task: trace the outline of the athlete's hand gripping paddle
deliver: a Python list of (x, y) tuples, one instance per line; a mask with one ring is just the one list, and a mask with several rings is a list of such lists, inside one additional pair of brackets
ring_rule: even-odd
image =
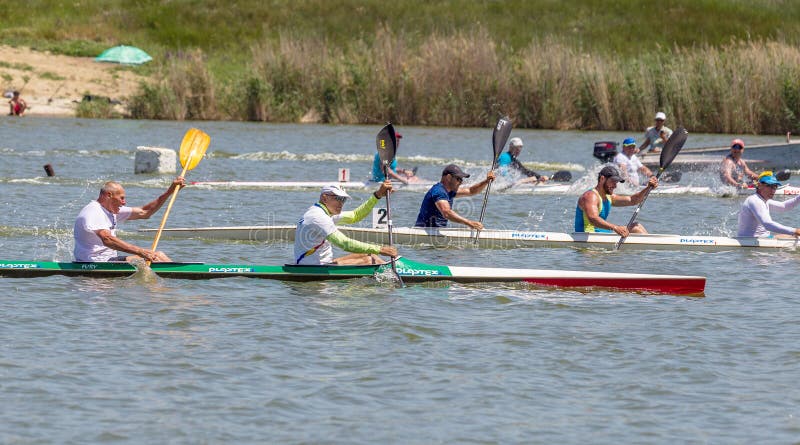
[[(497, 169), (498, 159), (510, 135), (512, 128), (511, 120), (506, 116), (499, 119), (494, 129), (492, 141), (493, 143), (493, 158), (491, 170)], [(482, 224), (484, 218), (491, 186), (492, 182), (490, 181), (486, 188), (479, 220)], [(477, 245), (481, 231), (477, 231), (474, 240), (474, 244)]]
[[(389, 178), (388, 171), (396, 156), (397, 142), (395, 130), (391, 123), (387, 123), (378, 133), (376, 139), (376, 143), (377, 149), (382, 166), (385, 178)], [(389, 239), (388, 242), (391, 247), (393, 244), (392, 221), (389, 191), (386, 195), (387, 219), (388, 235)], [(395, 257), (391, 257), (391, 268), (398, 280), (400, 286), (404, 286), (403, 280), (397, 271)]]
[[(186, 132), (181, 144), (179, 154), (179, 158), (183, 169), (180, 176), (185, 177), (186, 172), (195, 168), (202, 159), (210, 143), (210, 138), (207, 134), (200, 130), (193, 128)], [(157, 247), (161, 235), (172, 207), (181, 187), (176, 187), (171, 197), (152, 245), (151, 250), (155, 251)], [(147, 265), (150, 266), (150, 261), (147, 261)]]
[[(687, 140), (688, 132), (682, 127), (678, 127), (667, 141), (662, 149), (660, 156), (660, 165), (656, 175), (657, 180), (661, 175), (665, 169), (669, 167)], [(652, 188), (648, 185), (644, 192), (642, 200), (636, 208), (627, 226), (630, 231), (640, 211)], [(621, 237), (615, 246), (615, 250), (619, 249), (627, 237)]]

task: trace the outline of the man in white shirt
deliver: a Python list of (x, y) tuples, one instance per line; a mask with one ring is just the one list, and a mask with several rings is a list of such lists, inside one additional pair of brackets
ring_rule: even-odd
[(800, 236), (800, 228), (792, 228), (773, 221), (770, 214), (771, 210), (782, 212), (795, 208), (800, 202), (800, 195), (786, 201), (777, 201), (772, 199), (776, 190), (781, 184), (770, 171), (760, 174), (755, 194), (748, 197), (742, 205), (738, 218), (738, 229), (737, 236), (744, 237), (754, 237), (771, 236), (770, 232), (775, 233), (796, 236)]
[[(74, 257), (77, 262), (131, 261), (140, 258), (153, 262), (172, 261), (163, 252), (146, 249), (126, 242), (116, 237), (116, 228), (119, 223), (129, 220), (147, 219), (158, 211), (175, 189), (184, 186), (184, 178), (178, 177), (172, 183), (168, 190), (151, 202), (141, 207), (126, 207), (125, 189), (118, 183), (113, 181), (106, 182), (101, 189), (98, 199), (87, 204), (80, 212), (74, 224)], [(133, 255), (120, 255), (119, 250)]]
[[(396, 247), (362, 242), (351, 239), (338, 230), (335, 224), (350, 224), (360, 221), (370, 213), (375, 204), (392, 190), (392, 182), (386, 179), (372, 196), (353, 211), (342, 212), (342, 208), (350, 196), (338, 185), (329, 185), (322, 188), (319, 201), (309, 208), (298, 223), (295, 234), (294, 253), (294, 263), (300, 265), (323, 265), (327, 264), (350, 265), (384, 264), (386, 262), (377, 255), (396, 257), (398, 253)], [(334, 259), (332, 244), (351, 253)]]
[(667, 116), (662, 111), (655, 114), (655, 125), (647, 129), (645, 135), (645, 141), (639, 146), (639, 152), (650, 146), (649, 152), (659, 153), (668, 139), (671, 137), (673, 131), (664, 125)]
[(623, 151), (617, 154), (614, 161), (622, 173), (622, 177), (635, 186), (639, 186), (641, 182), (640, 179), (640, 172), (644, 178), (648, 178), (653, 175), (652, 171), (641, 163), (635, 153), (637, 152), (636, 143), (634, 138), (626, 138), (623, 142), (622, 147)]

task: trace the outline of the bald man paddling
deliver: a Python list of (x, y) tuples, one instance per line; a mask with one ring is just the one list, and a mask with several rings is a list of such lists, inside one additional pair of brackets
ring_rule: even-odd
[[(113, 181), (106, 182), (101, 189), (98, 198), (85, 206), (80, 212), (74, 224), (74, 257), (76, 262), (92, 262), (131, 261), (141, 258), (153, 262), (167, 262), (172, 260), (162, 252), (142, 248), (119, 239), (116, 235), (116, 228), (119, 223), (129, 220), (148, 219), (159, 210), (177, 187), (183, 187), (185, 183), (183, 177), (178, 177), (172, 183), (167, 191), (151, 202), (141, 207), (126, 207), (125, 189), (118, 183)], [(118, 251), (131, 254), (122, 256)]]

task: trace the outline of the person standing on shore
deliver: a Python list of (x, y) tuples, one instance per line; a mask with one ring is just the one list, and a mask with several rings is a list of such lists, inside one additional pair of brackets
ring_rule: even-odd
[(655, 153), (659, 153), (668, 139), (672, 134), (672, 130), (664, 125), (666, 118), (665, 112), (657, 112), (655, 116), (655, 125), (647, 129), (645, 135), (645, 141), (639, 146), (638, 151), (641, 151), (650, 146), (649, 152)]
[(754, 180), (758, 179), (758, 175), (751, 171), (742, 157), (745, 145), (742, 139), (733, 139), (729, 154), (724, 158), (720, 167), (720, 179), (724, 184), (739, 188), (747, 188), (749, 185), (749, 180)]
[(9, 102), (10, 110), (8, 115), (17, 116), (23, 116), (27, 108), (27, 104), (20, 96), (19, 91), (14, 91), (13, 96)]

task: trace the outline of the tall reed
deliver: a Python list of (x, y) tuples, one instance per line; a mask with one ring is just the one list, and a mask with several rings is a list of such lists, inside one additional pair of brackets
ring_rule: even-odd
[[(132, 101), (131, 114), (137, 117), (176, 119), (231, 119), (286, 122), (311, 121), (338, 123), (379, 123), (387, 121), (408, 125), (490, 126), (501, 113), (511, 115), (516, 127), (640, 131), (650, 124), (655, 111), (666, 111), (669, 125), (683, 125), (694, 131), (734, 133), (782, 133), (800, 126), (800, 48), (777, 41), (736, 41), (720, 47), (666, 48), (635, 56), (582, 53), (566, 42), (550, 39), (535, 41), (517, 52), (493, 41), (485, 30), (444, 35), (433, 34), (413, 44), (411, 38), (382, 27), (370, 40), (357, 39), (344, 48), (325, 45), (325, 40), (285, 37), (253, 46), (251, 66), (233, 80), (215, 81), (201, 52), (191, 52), (188, 57), (170, 59), (159, 71), (153, 83), (144, 86)], [(214, 98), (222, 93), (228, 99), (220, 108)]]
[(155, 74), (153, 82), (142, 84), (139, 93), (133, 96), (129, 105), (130, 115), (135, 118), (181, 120), (205, 120), (230, 118), (230, 115), (220, 115), (217, 110), (215, 85), (203, 54), (200, 50), (168, 54), (166, 62), (161, 65)]

